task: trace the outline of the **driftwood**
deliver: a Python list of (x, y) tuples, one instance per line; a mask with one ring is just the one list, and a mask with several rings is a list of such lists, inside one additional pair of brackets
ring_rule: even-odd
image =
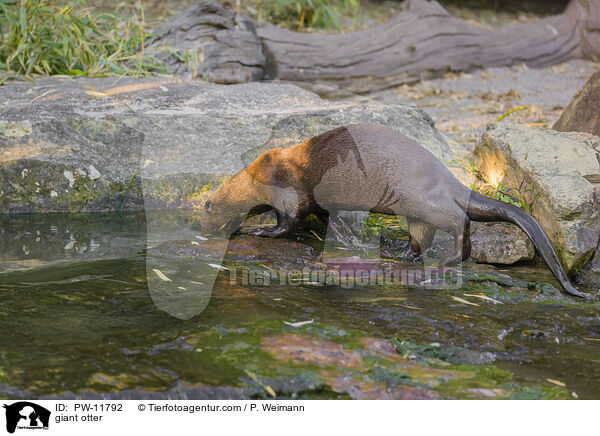
[(403, 10), (383, 24), (364, 31), (332, 35), (300, 33), (269, 25), (256, 29), (250, 18), (216, 2), (200, 2), (160, 26), (146, 45), (147, 52), (166, 60), (170, 71), (184, 77), (198, 77), (215, 83), (237, 83), (270, 79), (310, 82), (318, 82), (355, 92), (364, 92), (438, 76), (450, 71), (469, 71), (481, 67), (504, 66), (524, 63), (535, 68), (556, 64), (572, 58), (600, 59), (600, 0), (572, 0), (564, 13), (529, 23), (514, 24), (493, 28), (478, 27), (453, 17), (435, 0), (406, 0)]
[(300, 81), (321, 81), (356, 92), (363, 92), (438, 76), (450, 71), (467, 71), (482, 67), (505, 66), (524, 63), (532, 67), (543, 67), (559, 63), (572, 58), (600, 59), (600, 0), (572, 0), (563, 14), (546, 18), (530, 23), (519, 23), (489, 29), (475, 26), (452, 16), (434, 0), (407, 0), (402, 11), (381, 25), (368, 30), (336, 35), (298, 33), (271, 25), (257, 29), (268, 59), (264, 78)]
[(200, 2), (188, 8), (180, 14), (162, 24), (153, 32), (154, 36), (147, 41), (145, 49), (148, 55), (164, 60), (170, 72), (184, 78), (200, 78), (211, 82), (229, 84), (262, 80), (265, 64), (265, 60), (260, 39), (257, 35), (253, 21), (248, 17), (240, 14), (215, 2)]
[(554, 125), (552, 129), (560, 131), (574, 131), (585, 132), (600, 136), (600, 70), (592, 75), (584, 85), (575, 95), (567, 107), (566, 107), (558, 121)]

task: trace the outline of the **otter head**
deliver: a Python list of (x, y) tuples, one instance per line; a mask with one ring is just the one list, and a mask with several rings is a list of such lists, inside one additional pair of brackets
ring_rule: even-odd
[(211, 194), (202, 207), (199, 218), (200, 227), (207, 232), (216, 232), (223, 231), (232, 233), (238, 229), (245, 219), (250, 211), (258, 202), (255, 187), (256, 183), (245, 171), (241, 171), (231, 179), (225, 182)]

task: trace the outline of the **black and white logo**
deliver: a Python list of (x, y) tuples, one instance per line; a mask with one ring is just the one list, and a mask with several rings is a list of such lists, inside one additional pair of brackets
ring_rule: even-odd
[(34, 403), (25, 401), (21, 401), (12, 404), (3, 406), (6, 410), (6, 428), (9, 433), (14, 433), (16, 429), (48, 429), (49, 421), (51, 412), (45, 408)]

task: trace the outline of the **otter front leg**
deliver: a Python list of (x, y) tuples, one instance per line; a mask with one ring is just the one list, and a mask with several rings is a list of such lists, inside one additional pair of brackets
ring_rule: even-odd
[(425, 222), (415, 218), (407, 217), (408, 232), (410, 236), (409, 243), (400, 256), (401, 258), (418, 259), (423, 253), (426, 250), (430, 247), (436, 232), (435, 227)]
[(275, 211), (277, 219), (277, 223), (276, 227), (259, 229), (253, 231), (249, 233), (256, 236), (275, 238), (291, 233), (296, 229), (298, 221), (296, 218), (293, 218), (285, 214)]

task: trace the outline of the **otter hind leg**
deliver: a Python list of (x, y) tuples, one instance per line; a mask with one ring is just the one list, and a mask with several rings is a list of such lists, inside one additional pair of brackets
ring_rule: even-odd
[(430, 247), (435, 235), (436, 228), (430, 224), (415, 218), (407, 217), (408, 230), (409, 234), (409, 243), (402, 257), (406, 256), (408, 257), (417, 258), (421, 256), (425, 250), (426, 250)]
[(472, 248), (470, 236), (470, 219), (467, 215), (466, 219), (465, 224), (463, 231), (463, 242), (462, 261), (466, 261), (470, 257)]
[(442, 265), (446, 266), (458, 262), (467, 260), (469, 257), (471, 252), (470, 229), (470, 221), (469, 217), (465, 215), (465, 216), (458, 220), (455, 227), (451, 230), (454, 236), (454, 254), (447, 257), (442, 260)]
[(277, 226), (270, 228), (263, 228), (252, 231), (250, 234), (256, 236), (275, 238), (291, 233), (296, 229), (299, 220), (295, 217), (290, 217), (290, 216), (276, 210), (275, 209), (275, 213), (277, 218)]

